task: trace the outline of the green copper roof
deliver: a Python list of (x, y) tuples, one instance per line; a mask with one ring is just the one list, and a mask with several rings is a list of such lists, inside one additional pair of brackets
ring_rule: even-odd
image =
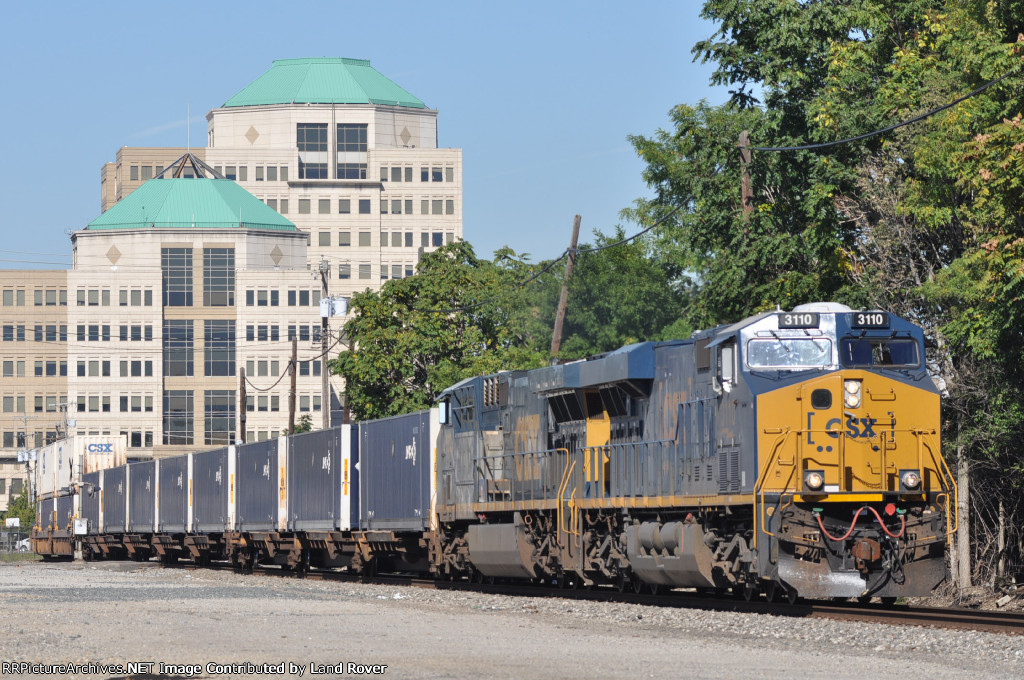
[(223, 107), (231, 107), (299, 103), (375, 104), (404, 106), (414, 108), (426, 108), (424, 103), (373, 68), (368, 60), (340, 58), (308, 58), (304, 59), (274, 60), (272, 68), (226, 102)]
[(90, 223), (85, 229), (97, 230), (155, 228), (237, 228), (285, 231), (297, 231), (295, 225), (231, 180), (202, 178), (157, 178), (146, 182)]

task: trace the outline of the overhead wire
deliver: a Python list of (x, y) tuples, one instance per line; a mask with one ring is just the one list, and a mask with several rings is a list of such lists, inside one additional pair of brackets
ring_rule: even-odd
[(754, 151), (771, 151), (776, 152), (806, 150), (825, 148), (858, 141), (883, 134), (920, 121), (935, 115), (977, 95), (1004, 80), (1017, 72), (1018, 67), (1014, 67), (1000, 76), (989, 81), (968, 93), (944, 105), (932, 109), (912, 118), (881, 129), (865, 133), (852, 137), (828, 142), (790, 146), (740, 146), (739, 148)]
[[(638, 238), (649, 232), (671, 217), (680, 210), (682, 206), (678, 206), (670, 212), (657, 220), (651, 225), (637, 233), (611, 244), (590, 248), (568, 248), (539, 271), (525, 280), (514, 285), (512, 289), (521, 289), (541, 276), (570, 254), (583, 254), (595, 252), (622, 245)], [(413, 311), (428, 313), (454, 313), (472, 310), (490, 303), (498, 299), (497, 295), (482, 301), (468, 305), (447, 309), (427, 309), (413, 308)]]

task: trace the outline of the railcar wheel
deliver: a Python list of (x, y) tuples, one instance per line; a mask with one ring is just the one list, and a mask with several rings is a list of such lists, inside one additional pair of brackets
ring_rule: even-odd
[(636, 594), (642, 593), (644, 588), (645, 584), (640, 578), (634, 577), (632, 580), (633, 589)]
[(892, 606), (896, 604), (898, 597), (887, 596), (889, 597), (881, 597), (880, 599), (882, 604), (886, 606)]
[(742, 594), (745, 601), (749, 602), (756, 598), (759, 591), (757, 587), (754, 584), (746, 583), (742, 585)]
[(625, 592), (629, 583), (629, 579), (624, 571), (619, 571), (617, 575), (615, 584), (617, 591), (621, 593)]

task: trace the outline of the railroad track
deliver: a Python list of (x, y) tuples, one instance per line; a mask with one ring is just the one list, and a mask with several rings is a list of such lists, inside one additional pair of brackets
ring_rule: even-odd
[[(455, 590), (521, 597), (543, 597), (679, 608), (763, 614), (800, 618), (814, 618), (979, 631), (1011, 635), (1024, 635), (1024, 614), (993, 610), (976, 610), (961, 608), (938, 608), (844, 602), (799, 601), (793, 604), (731, 598), (727, 596), (715, 597), (689, 591), (676, 590), (657, 594), (622, 592), (609, 588), (578, 589), (536, 584), (500, 583), (478, 583), (466, 581), (437, 581), (419, 576), (397, 575), (381, 575), (368, 578), (343, 572), (315, 571), (300, 573), (269, 567), (256, 567), (251, 573), (274, 576), (298, 576), (307, 579), (355, 582), (389, 586)], [(189, 563), (181, 563), (168, 568), (234, 570), (229, 563), (213, 563), (206, 567), (198, 568)]]

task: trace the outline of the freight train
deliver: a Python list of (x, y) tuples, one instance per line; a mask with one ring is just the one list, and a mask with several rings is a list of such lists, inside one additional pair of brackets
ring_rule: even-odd
[(289, 570), (340, 569), (366, 575), (378, 572), (422, 572), (440, 579), (520, 579), (572, 586), (604, 585), (624, 589), (690, 588), (772, 599), (927, 596), (946, 576), (945, 549), (956, 522), (956, 485), (940, 449), (940, 394), (928, 374), (922, 329), (888, 312), (855, 310), (835, 303), (815, 303), (792, 310), (760, 313), (735, 324), (695, 333), (687, 340), (639, 343), (581, 361), (474, 377), (445, 389), (431, 410), (254, 443), (113, 467), (80, 475), (67, 492), (39, 501), (34, 550), (51, 558), (80, 550), (85, 558), (229, 561), (240, 568), (273, 564)]

